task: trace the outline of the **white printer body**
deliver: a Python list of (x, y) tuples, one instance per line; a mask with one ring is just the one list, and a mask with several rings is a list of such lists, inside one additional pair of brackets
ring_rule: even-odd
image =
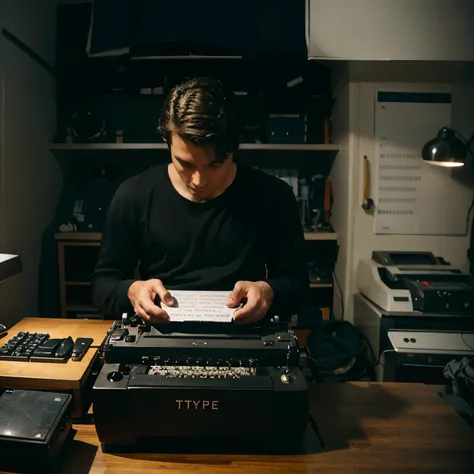
[(395, 313), (449, 313), (474, 314), (474, 280), (471, 275), (445, 262), (442, 258), (433, 256), (432, 252), (374, 251), (371, 259), (360, 260), (356, 275), (356, 285), (361, 294), (380, 307), (383, 311)]
[[(431, 383), (442, 383), (442, 368), (436, 354), (443, 350), (444, 343), (456, 333), (463, 346), (467, 333), (474, 332), (474, 279), (471, 275), (448, 263), (442, 257), (436, 257), (430, 252), (404, 251), (373, 251), (371, 259), (360, 260), (356, 274), (356, 287), (358, 292), (354, 297), (354, 324), (370, 344), (377, 362), (375, 372), (378, 381), (405, 381)], [(401, 363), (401, 348), (393, 346), (393, 340), (409, 341), (403, 350), (406, 356)], [(409, 360), (415, 361), (411, 354), (417, 354), (416, 363), (410, 365)], [(449, 359), (452, 354), (444, 354)]]

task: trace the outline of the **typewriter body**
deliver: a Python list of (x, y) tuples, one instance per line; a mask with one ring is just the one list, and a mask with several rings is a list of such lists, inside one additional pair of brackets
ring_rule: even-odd
[(244, 327), (232, 324), (214, 323), (171, 323), (152, 326), (140, 324), (137, 319), (125, 319), (115, 322), (109, 333), (104, 349), (104, 363), (93, 387), (94, 417), (98, 436), (105, 451), (140, 449), (161, 445), (164, 440), (173, 440), (176, 444), (183, 440), (204, 440), (209, 445), (217, 441), (246, 442), (265, 450), (281, 452), (298, 451), (303, 440), (309, 414), (308, 388), (302, 369), (304, 354), (300, 351), (297, 338), (287, 326), (271, 323), (258, 327)]

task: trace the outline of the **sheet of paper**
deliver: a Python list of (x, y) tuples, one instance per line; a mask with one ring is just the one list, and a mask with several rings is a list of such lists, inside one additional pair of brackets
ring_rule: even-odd
[(197, 291), (169, 290), (175, 300), (175, 305), (171, 308), (162, 303), (162, 308), (168, 313), (172, 322), (191, 322), (195, 321), (204, 322), (231, 322), (236, 308), (230, 308), (225, 305), (230, 292), (228, 291)]

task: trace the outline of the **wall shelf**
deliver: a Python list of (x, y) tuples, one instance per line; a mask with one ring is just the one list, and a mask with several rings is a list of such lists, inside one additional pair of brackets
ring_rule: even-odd
[[(164, 143), (88, 143), (84, 144), (76, 143), (55, 143), (50, 146), (51, 151), (125, 151), (148, 150), (166, 150), (168, 146)], [(246, 150), (293, 151), (316, 151), (335, 152), (339, 151), (339, 146), (334, 144), (272, 144), (244, 143), (240, 145), (240, 149)]]
[(67, 311), (76, 312), (84, 312), (97, 313), (97, 309), (96, 307), (92, 305), (82, 304), (68, 304), (66, 307)]
[(320, 240), (337, 240), (337, 236), (336, 233), (332, 232), (305, 232), (304, 237), (305, 235), (305, 240), (309, 241)]
[(55, 234), (55, 239), (61, 241), (100, 241), (102, 237), (102, 233), (88, 232), (60, 232)]
[[(95, 262), (98, 258), (99, 248), (103, 233), (97, 232), (59, 232), (54, 235), (57, 242), (60, 307), (60, 317), (76, 317), (81, 313), (97, 313), (98, 311), (91, 302), (91, 285), (90, 278)], [(335, 233), (313, 232), (305, 234), (305, 239), (311, 241), (334, 241), (338, 238)], [(311, 282), (310, 287), (315, 291), (333, 288), (333, 283), (323, 283)]]
[[(62, 233), (55, 233), (55, 239), (61, 241), (90, 241), (95, 242), (100, 241), (102, 237), (102, 233), (88, 232), (66, 232)], [(305, 240), (311, 241), (316, 240), (337, 240), (337, 236), (336, 233), (328, 232), (305, 232)]]

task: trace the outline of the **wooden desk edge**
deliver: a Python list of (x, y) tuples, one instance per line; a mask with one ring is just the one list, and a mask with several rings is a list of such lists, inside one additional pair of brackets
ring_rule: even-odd
[[(145, 453), (139, 452), (114, 459), (114, 454), (106, 453), (102, 451), (95, 427), (92, 423), (82, 424), (77, 423), (73, 425), (77, 432), (75, 440), (98, 448), (90, 467), (90, 472), (102, 472), (104, 466), (113, 466), (117, 472), (133, 472), (137, 471), (158, 472), (168, 469), (172, 469), (184, 472), (197, 463), (204, 472), (221, 472), (222, 466), (234, 464), (234, 467), (269, 474), (273, 472), (306, 472), (309, 465), (316, 472), (332, 472), (336, 469), (351, 471), (356, 464), (361, 471), (371, 471), (379, 467), (381, 472), (391, 462), (399, 462), (395, 470), (410, 470), (412, 459), (405, 455), (406, 446), (404, 441), (390, 445), (386, 439), (386, 432), (396, 434), (400, 439), (400, 430), (404, 430), (410, 439), (417, 435), (410, 434), (410, 424), (400, 425), (397, 418), (382, 418), (380, 423), (386, 423), (387, 430), (374, 430), (370, 416), (365, 415), (369, 421), (368, 432), (372, 431), (369, 440), (363, 439), (361, 444), (356, 443), (334, 449), (322, 449), (322, 451), (305, 453), (296, 457), (283, 455), (269, 458), (252, 455), (205, 454), (195, 453)], [(422, 405), (422, 399), (425, 394), (437, 404), (443, 404), (442, 399), (436, 396), (440, 386), (420, 384), (409, 384), (374, 382), (348, 382), (337, 387), (337, 391), (350, 393), (350, 385), (363, 388), (380, 387), (389, 392), (418, 405), (417, 411)], [(442, 467), (452, 466), (451, 456), (456, 456), (457, 451), (463, 455), (464, 469), (467, 463), (474, 463), (474, 457), (471, 462), (468, 457), (468, 442), (464, 441), (460, 445), (452, 440), (451, 446), (446, 448), (446, 452), (440, 454)], [(465, 438), (466, 431), (460, 418), (452, 411), (453, 417), (441, 417), (441, 425), (455, 421), (453, 435), (461, 440)], [(427, 443), (423, 443), (411, 453), (416, 455), (416, 449), (423, 455), (429, 456), (426, 446), (439, 447), (441, 442), (437, 434), (429, 431), (425, 434)], [(80, 450), (72, 452), (65, 462), (68, 466), (73, 464), (80, 454)], [(344, 411), (351, 406), (351, 400), (346, 396), (341, 407)], [(356, 418), (360, 417), (360, 402), (355, 404)], [(333, 389), (329, 384), (319, 384), (324, 386), (323, 390), (331, 393)], [(431, 415), (422, 407), (420, 416), (429, 418)], [(417, 424), (417, 417), (408, 417), (409, 423)], [(373, 445), (373, 449), (367, 449), (368, 441)], [(421, 462), (419, 470), (424, 470)], [(400, 462), (396, 457), (401, 456)]]
[[(107, 333), (114, 321), (109, 320), (92, 320), (26, 317), (11, 327), (5, 337), (7, 339), (16, 335), (19, 331), (40, 332), (50, 333), (54, 337), (62, 337), (71, 336), (74, 340), (78, 337), (91, 337), (95, 340), (82, 360), (78, 362), (69, 360), (65, 363), (1, 361), (2, 371), (0, 375), (0, 387), (7, 389), (40, 390), (66, 392), (71, 393), (76, 401), (81, 400), (83, 390), (89, 390), (88, 386), (92, 372), (96, 364), (100, 349), (107, 337)], [(67, 375), (71, 366), (72, 372)]]

